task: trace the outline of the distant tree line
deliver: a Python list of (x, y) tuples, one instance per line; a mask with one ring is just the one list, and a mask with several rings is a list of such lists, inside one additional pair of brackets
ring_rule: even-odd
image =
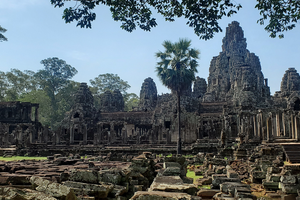
[[(18, 69), (12, 69), (8, 72), (4, 72), (0, 71), (0, 102), (11, 101), (19, 101), (24, 102), (39, 103), (39, 120), (43, 125), (52, 129), (56, 129), (59, 125), (59, 123), (64, 117), (66, 112), (70, 110), (74, 102), (74, 95), (78, 90), (81, 83), (71, 80), (77, 73), (76, 69), (59, 58), (54, 57), (40, 61), (44, 68), (36, 72), (28, 70), (22, 71)], [(101, 74), (97, 77), (90, 80), (91, 85), (90, 89), (94, 96), (95, 104), (96, 108), (99, 109), (100, 95), (107, 90), (113, 91), (113, 90), (118, 89), (123, 95), (125, 103), (125, 111), (129, 111), (138, 104), (138, 96), (135, 94), (126, 92), (130, 87), (127, 81), (122, 80), (117, 74)]]

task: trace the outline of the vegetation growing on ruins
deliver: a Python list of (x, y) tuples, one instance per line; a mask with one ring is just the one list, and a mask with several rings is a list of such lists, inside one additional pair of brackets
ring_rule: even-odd
[(195, 73), (197, 73), (197, 68), (198, 64), (197, 60), (199, 57), (200, 52), (198, 50), (191, 48), (191, 41), (186, 39), (180, 39), (179, 42), (173, 43), (169, 41), (164, 41), (163, 44), (165, 51), (163, 52), (160, 51), (156, 53), (156, 57), (161, 60), (157, 64), (156, 70), (157, 74), (163, 85), (170, 89), (177, 97), (177, 109), (178, 129), (177, 154), (181, 154), (181, 144), (180, 108), (180, 97), (185, 91), (191, 87), (192, 83), (195, 79)]
[[(39, 105), (39, 121), (45, 126), (54, 129), (59, 126), (59, 124), (74, 103), (74, 98), (72, 98), (78, 90), (80, 83), (70, 80), (77, 72), (75, 68), (67, 64), (65, 61), (58, 58), (49, 58), (41, 61), (45, 68), (38, 71), (37, 73), (29, 70), (22, 71), (18, 69), (12, 69), (8, 72), (0, 72), (0, 89), (1, 87), (0, 98), (0, 102), (11, 101), (16, 101), (38, 103)], [(105, 76), (108, 74), (104, 74), (97, 77), (106, 77), (101, 80), (106, 83), (107, 88), (113, 88), (112, 85), (116, 85), (123, 89), (123, 93), (125, 102), (125, 111), (129, 111), (138, 105), (139, 99), (137, 95), (133, 93), (126, 93), (126, 90), (131, 87), (127, 82), (122, 80), (118, 75), (114, 75), (114, 81), (110, 81), (111, 76)], [(99, 109), (100, 94), (105, 90), (98, 91), (99, 85), (92, 85), (91, 90), (94, 96), (95, 104), (96, 108)]]
[[(81, 0), (80, 3), (76, 1), (75, 5), (64, 10), (63, 17), (66, 23), (77, 21), (77, 26), (84, 28), (91, 28), (91, 22), (96, 19), (96, 14), (92, 11), (101, 4), (109, 7), (112, 14), (113, 20), (122, 22), (121, 28), (127, 31), (131, 32), (138, 27), (146, 31), (150, 31), (152, 28), (157, 26), (156, 20), (153, 16), (152, 10), (155, 11), (164, 17), (166, 21), (174, 22), (176, 18), (183, 18), (187, 19), (187, 25), (193, 28), (196, 35), (205, 40), (212, 38), (214, 34), (222, 31), (218, 21), (224, 17), (229, 17), (238, 12), (238, 10), (243, 6), (232, 0), (215, 0), (211, 1), (201, 0), (197, 0), (189, 1), (185, 0), (181, 1), (165, 0), (161, 1), (155, 0), (133, 1), (126, 0), (122, 1), (109, 1), (97, 0), (93, 1), (85, 0)], [(270, 33), (270, 37), (275, 37), (278, 35), (281, 39), (283, 36), (282, 32), (293, 29), (300, 18), (300, 0), (258, 0), (255, 8), (260, 11), (261, 18), (257, 20), (258, 24), (265, 25), (265, 30)], [(68, 0), (51, 0), (51, 3), (56, 7), (63, 7)]]

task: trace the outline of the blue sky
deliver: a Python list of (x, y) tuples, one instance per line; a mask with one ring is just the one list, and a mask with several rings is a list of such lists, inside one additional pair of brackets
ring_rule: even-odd
[(159, 25), (150, 32), (139, 30), (129, 33), (120, 28), (120, 22), (116, 22), (112, 19), (108, 6), (99, 6), (96, 10), (97, 18), (92, 25), (92, 29), (80, 29), (75, 23), (67, 24), (62, 20), (63, 9), (55, 8), (50, 4), (50, 0), (0, 0), (0, 25), (8, 30), (4, 35), (8, 38), (8, 42), (0, 42), (0, 70), (6, 72), (13, 68), (36, 71), (43, 68), (39, 61), (51, 57), (57, 57), (64, 60), (78, 70), (78, 74), (72, 79), (79, 82), (88, 82), (100, 74), (109, 73), (117, 74), (132, 86), (127, 92), (133, 92), (139, 95), (140, 89), (143, 82), (147, 77), (153, 78), (156, 83), (159, 94), (170, 92), (159, 81), (154, 71), (156, 64), (155, 52), (163, 49), (162, 44), (165, 39), (176, 43), (181, 38), (186, 38), (192, 40), (192, 47), (201, 51), (197, 76), (207, 79), (209, 72), (209, 67), (212, 57), (217, 55), (221, 52), (222, 40), (225, 34), (226, 26), (234, 20), (239, 22), (244, 31), (244, 35), (247, 40), (247, 49), (259, 56), (264, 77), (268, 79), (272, 94), (280, 89), (281, 79), (288, 68), (293, 67), (300, 71), (300, 42), (299, 38), (300, 32), (299, 27), (286, 33), (284, 39), (272, 39), (262, 26), (256, 23), (260, 16), (258, 11), (254, 7), (256, 0), (236, 0), (237, 3), (241, 3), (243, 7), (239, 13), (232, 17), (222, 19), (220, 22), (223, 32), (219, 33), (212, 39), (208, 41), (201, 40), (194, 34), (193, 29), (185, 25), (186, 19), (179, 19), (172, 23), (164, 21), (159, 15), (155, 16)]

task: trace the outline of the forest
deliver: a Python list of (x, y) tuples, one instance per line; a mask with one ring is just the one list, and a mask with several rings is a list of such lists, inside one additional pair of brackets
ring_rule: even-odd
[[(54, 130), (58, 127), (66, 112), (70, 110), (74, 102), (73, 96), (78, 90), (80, 83), (71, 79), (78, 73), (76, 69), (59, 58), (54, 57), (52, 58), (48, 58), (41, 61), (43, 68), (36, 72), (29, 70), (22, 71), (18, 69), (12, 69), (7, 72), (0, 71), (0, 102), (15, 101), (38, 103), (39, 105), (39, 121), (45, 126)], [(98, 110), (101, 98), (101, 94), (108, 90), (113, 91), (117, 89), (122, 93), (124, 99), (125, 105), (124, 111), (131, 111), (133, 107), (137, 107), (139, 99), (137, 95), (133, 93), (127, 93), (127, 90), (131, 87), (128, 82), (123, 80), (116, 74), (105, 73), (107, 74), (100, 74), (93, 79), (90, 79), (90, 89), (94, 97), (95, 108)]]

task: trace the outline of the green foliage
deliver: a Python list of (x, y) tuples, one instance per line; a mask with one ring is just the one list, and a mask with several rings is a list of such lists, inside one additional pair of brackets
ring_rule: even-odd
[(39, 103), (39, 122), (41, 122), (44, 126), (49, 127), (51, 124), (51, 119), (50, 121), (51, 115), (50, 117), (51, 109), (51, 101), (49, 97), (45, 91), (41, 90), (35, 90), (23, 95), (23, 97), (19, 99), (19, 101), (24, 102)]
[[(96, 19), (96, 14), (92, 11), (100, 4), (108, 6), (112, 14), (113, 20), (122, 22), (121, 28), (129, 32), (131, 32), (138, 27), (143, 30), (148, 31), (157, 26), (156, 19), (152, 15), (152, 11), (161, 15), (168, 21), (172, 22), (177, 18), (184, 17), (187, 21), (187, 25), (194, 28), (194, 32), (202, 39), (206, 40), (212, 38), (214, 34), (223, 31), (219, 25), (218, 20), (225, 16), (230, 16), (235, 13), (241, 8), (240, 4), (236, 4), (235, 1), (227, 0), (216, 0), (212, 1), (202, 0), (184, 0), (180, 1), (168, 0), (155, 0), (133, 1), (129, 0), (117, 1), (111, 1), (97, 0), (93, 1), (87, 0), (81, 0), (79, 3), (77, 0), (75, 6), (64, 9), (63, 18), (67, 24), (77, 20), (77, 26), (84, 28), (91, 28), (91, 22)], [(51, 0), (51, 4), (55, 7), (63, 7), (65, 2), (69, 1), (71, 0)]]
[(157, 75), (164, 85), (170, 89), (174, 92), (179, 95), (191, 86), (192, 83), (195, 79), (195, 73), (197, 73), (197, 68), (198, 64), (197, 60), (199, 56), (200, 52), (190, 47), (191, 43), (191, 40), (181, 39), (177, 43), (173, 43), (169, 41), (164, 41), (163, 44), (165, 51), (164, 52), (158, 51), (155, 56), (161, 60), (156, 64), (158, 65), (156, 68)]
[(5, 100), (8, 101), (15, 101), (19, 99), (24, 95), (28, 93), (37, 89), (37, 82), (35, 78), (34, 77), (35, 73), (33, 71), (27, 70), (23, 72), (17, 69), (11, 69), (11, 71), (5, 74), (7, 83)]
[(1, 33), (5, 33), (7, 30), (4, 28), (0, 26), (0, 42), (5, 41), (7, 41), (7, 38)]
[[(73, 0), (75, 5), (64, 10), (63, 17), (66, 23), (77, 21), (77, 26), (84, 28), (91, 28), (91, 22), (96, 19), (96, 14), (92, 11), (101, 4), (110, 7), (113, 19), (122, 23), (121, 28), (127, 31), (131, 32), (138, 27), (143, 30), (148, 31), (157, 26), (156, 19), (152, 15), (152, 11), (161, 15), (168, 21), (172, 22), (177, 18), (185, 18), (188, 26), (193, 28), (196, 35), (201, 39), (207, 40), (213, 38), (214, 34), (222, 31), (218, 21), (225, 17), (229, 17), (236, 13), (242, 6), (233, 0), (184, 0), (180, 1), (168, 0), (151, 0), (137, 1), (125, 0), (121, 1), (87, 0), (80, 0), (82, 1)], [(256, 21), (261, 25), (265, 25), (265, 21), (268, 21), (264, 29), (270, 33), (270, 37), (276, 37), (279, 32), (279, 38), (284, 38), (282, 32), (293, 29), (296, 25), (300, 18), (300, 0), (258, 0), (255, 8), (259, 10), (262, 17)], [(72, 0), (51, 0), (51, 4), (57, 7), (63, 7), (64, 3)]]
[(50, 99), (51, 105), (51, 109), (49, 110), (50, 122), (51, 128), (55, 129), (57, 127), (58, 123), (63, 117), (63, 112), (68, 108), (64, 109), (67, 102), (58, 97), (68, 94), (68, 92), (74, 92), (74, 88), (73, 86), (69, 88), (68, 87), (70, 83), (70, 79), (77, 73), (77, 70), (73, 67), (65, 62), (65, 61), (55, 57), (51, 58), (45, 59), (40, 62), (44, 65), (44, 70), (39, 70), (35, 75), (36, 79), (40, 85), (41, 89), (45, 91)]
[(132, 111), (133, 108), (138, 106), (139, 102), (139, 97), (134, 93), (127, 93), (124, 97), (125, 105), (125, 109), (123, 110), (128, 111)]
[(131, 87), (128, 83), (128, 82), (121, 79), (117, 74), (107, 73), (105, 74), (101, 74), (97, 77), (93, 79), (89, 79), (92, 86), (90, 89), (91, 91), (94, 95), (94, 99), (96, 108), (99, 108), (100, 102), (100, 97), (104, 92), (108, 90), (112, 92), (115, 90), (119, 90), (122, 94), (124, 99), (125, 105), (125, 111), (131, 111), (132, 107), (136, 107), (138, 105), (139, 99), (137, 95), (133, 93), (127, 93), (126, 91)]
[(0, 157), (0, 160), (3, 161), (13, 161), (28, 160), (45, 160), (48, 158), (46, 157), (34, 157), (18, 156), (13, 156), (11, 157)]
[(255, 7), (260, 11), (260, 15), (262, 16), (257, 22), (262, 25), (265, 25), (265, 21), (268, 21), (268, 23), (265, 27), (265, 30), (270, 33), (270, 37), (275, 38), (279, 32), (278, 38), (282, 38), (285, 36), (281, 33), (285, 31), (291, 30), (295, 28), (296, 24), (300, 18), (300, 1), (298, 0), (288, 0), (290, 1), (282, 0), (257, 0), (257, 3)]
[(90, 82), (92, 86), (93, 87), (97, 90), (94, 91), (99, 95), (103, 93), (107, 90), (111, 91), (118, 90), (124, 95), (125, 95), (127, 90), (131, 87), (128, 83), (128, 82), (121, 79), (117, 74), (107, 73), (105, 74), (101, 74), (97, 77), (93, 79), (90, 79)]

